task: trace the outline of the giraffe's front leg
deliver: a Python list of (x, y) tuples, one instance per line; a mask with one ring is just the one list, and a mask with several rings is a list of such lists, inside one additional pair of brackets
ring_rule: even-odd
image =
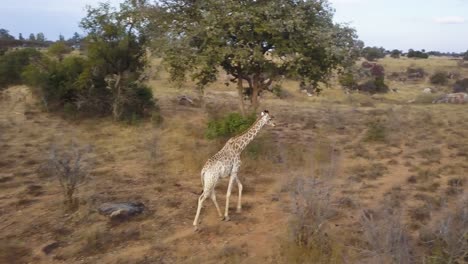
[(229, 180), (229, 182), (228, 187), (226, 195), (226, 201), (225, 212), (223, 220), (226, 221), (230, 221), (229, 214), (229, 200), (231, 193), (233, 181), (234, 181), (235, 177), (232, 173)]

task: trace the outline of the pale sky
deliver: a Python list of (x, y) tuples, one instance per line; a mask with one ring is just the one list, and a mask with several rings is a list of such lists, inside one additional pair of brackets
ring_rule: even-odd
[[(400, 49), (405, 51), (410, 48), (454, 52), (463, 52), (468, 50), (468, 0), (329, 0), (336, 11), (335, 22), (347, 23), (356, 29), (360, 39), (364, 41), (367, 46), (382, 46), (387, 49)], [(26, 37), (31, 33), (43, 32), (47, 39), (56, 40), (61, 33), (68, 39), (76, 31), (81, 33), (78, 23), (85, 14), (85, 5), (95, 5), (102, 0), (0, 0), (0, 28), (7, 28), (16, 38), (20, 32)], [(115, 5), (123, 0), (110, 0)]]

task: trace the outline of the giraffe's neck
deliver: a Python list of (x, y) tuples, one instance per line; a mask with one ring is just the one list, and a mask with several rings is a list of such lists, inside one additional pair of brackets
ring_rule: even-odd
[(241, 135), (237, 137), (236, 136), (236, 141), (238, 148), (239, 153), (243, 151), (248, 144), (252, 141), (266, 123), (267, 122), (267, 118), (265, 117), (261, 117), (245, 132)]

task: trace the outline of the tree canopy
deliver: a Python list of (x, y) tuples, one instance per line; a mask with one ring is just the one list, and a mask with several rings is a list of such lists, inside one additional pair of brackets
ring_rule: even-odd
[(365, 47), (362, 51), (362, 56), (368, 60), (370, 61), (374, 61), (377, 59), (384, 58), (386, 50), (382, 47), (378, 48), (379, 47)]
[(245, 1), (220, 0), (192, 1), (188, 0), (164, 0), (157, 9), (160, 15), (165, 17), (162, 24), (160, 19), (153, 21), (155, 30), (166, 32), (163, 37), (169, 40), (163, 55), (168, 66), (173, 80), (184, 80), (188, 74), (197, 82), (199, 89), (216, 80), (219, 67), (237, 79), (239, 90), (244, 80), (252, 90), (252, 104), (255, 109), (258, 105), (257, 93), (263, 90), (281, 75), (301, 79), (317, 88), (319, 82), (327, 82), (332, 70), (353, 61), (358, 55), (355, 30), (346, 26), (333, 23), (333, 11), (326, 0), (310, 1), (277, 0), (263, 1), (243, 0)]

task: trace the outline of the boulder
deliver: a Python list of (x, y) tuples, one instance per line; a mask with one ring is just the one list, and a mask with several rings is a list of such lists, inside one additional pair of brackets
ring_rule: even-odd
[(110, 217), (112, 219), (124, 219), (140, 214), (144, 211), (145, 207), (143, 203), (137, 202), (125, 202), (121, 203), (102, 203), (98, 210), (100, 214)]

